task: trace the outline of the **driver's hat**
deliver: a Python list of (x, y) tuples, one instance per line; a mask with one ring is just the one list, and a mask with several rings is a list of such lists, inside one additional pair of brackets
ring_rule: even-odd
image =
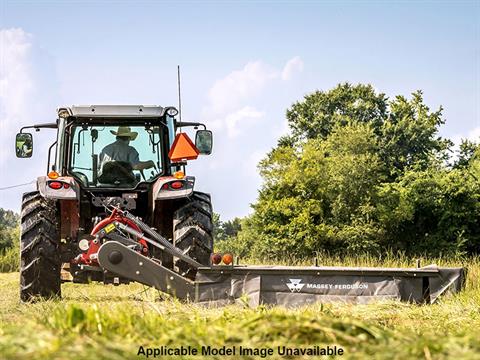
[(128, 137), (132, 140), (135, 140), (138, 134), (137, 132), (132, 132), (130, 127), (128, 126), (119, 126), (117, 131), (111, 130), (110, 131), (112, 134), (121, 137)]

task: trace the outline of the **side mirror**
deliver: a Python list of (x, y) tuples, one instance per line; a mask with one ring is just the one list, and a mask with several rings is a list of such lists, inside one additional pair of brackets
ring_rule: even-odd
[(16, 138), (16, 156), (19, 158), (28, 158), (32, 157), (33, 151), (33, 139), (32, 134), (28, 133), (17, 133)]
[(195, 145), (200, 152), (200, 154), (207, 155), (211, 154), (213, 145), (213, 136), (211, 131), (209, 130), (198, 130), (196, 133), (195, 141)]

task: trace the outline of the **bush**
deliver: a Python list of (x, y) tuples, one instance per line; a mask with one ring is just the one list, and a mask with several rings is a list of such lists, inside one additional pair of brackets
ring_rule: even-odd
[(19, 271), (19, 247), (17, 242), (17, 245), (9, 248), (0, 253), (0, 273), (14, 272)]
[(444, 169), (432, 169), (425, 171), (409, 171), (395, 183), (383, 185), (380, 192), (379, 211), (379, 223), (386, 231), (385, 245), (389, 245), (396, 249), (403, 249), (410, 253), (423, 253), (437, 255), (444, 253), (480, 253), (480, 184), (468, 171), (459, 169), (450, 170)]

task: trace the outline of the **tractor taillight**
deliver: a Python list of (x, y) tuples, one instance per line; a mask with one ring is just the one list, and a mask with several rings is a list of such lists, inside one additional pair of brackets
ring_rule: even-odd
[(169, 185), (174, 189), (179, 189), (183, 187), (183, 183), (179, 181), (174, 181), (176, 182), (173, 182)]
[(48, 183), (48, 186), (51, 188), (56, 190), (62, 188), (63, 185), (62, 182), (54, 181), (52, 181)]
[(222, 260), (222, 255), (218, 253), (213, 253), (211, 256), (211, 263), (215, 265), (221, 264), (220, 263)]
[(167, 190), (168, 190), (169, 186), (168, 182), (167, 184), (166, 182), (162, 187), (162, 189)]
[(70, 184), (66, 183), (63, 183), (64, 190), (65, 189), (69, 189), (70, 188)]

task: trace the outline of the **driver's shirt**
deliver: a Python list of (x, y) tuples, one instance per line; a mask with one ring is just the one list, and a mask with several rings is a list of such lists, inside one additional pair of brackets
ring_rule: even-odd
[(139, 155), (136, 149), (128, 144), (128, 143), (120, 139), (104, 147), (99, 157), (99, 166), (100, 172), (105, 163), (111, 161), (120, 161), (130, 163), (132, 167), (139, 163)]

